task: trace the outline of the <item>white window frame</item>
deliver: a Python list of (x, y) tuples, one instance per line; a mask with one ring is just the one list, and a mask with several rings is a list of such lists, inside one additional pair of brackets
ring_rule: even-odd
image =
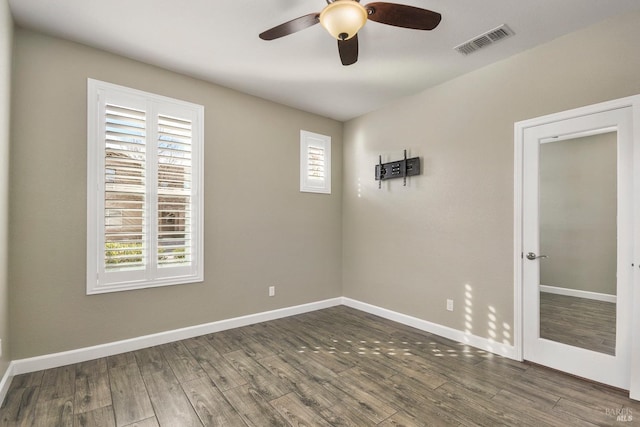
[[(300, 130), (300, 192), (306, 192), (331, 194), (331, 137), (303, 130)], [(324, 152), (324, 178), (315, 178), (310, 176), (308, 164), (309, 156), (309, 150), (314, 147), (321, 148)]]
[[(86, 289), (87, 295), (163, 286), (200, 282), (204, 280), (203, 255), (203, 193), (204, 107), (199, 105), (88, 78), (88, 110), (87, 122), (88, 134), (87, 157), (87, 280)], [(147, 138), (146, 149), (149, 153), (146, 160), (147, 168), (145, 203), (148, 215), (144, 232), (151, 238), (147, 260), (143, 269), (132, 271), (105, 271), (105, 240), (104, 236), (105, 218), (105, 120), (105, 106), (107, 102), (145, 110), (147, 117), (147, 128), (153, 136), (156, 132), (154, 118), (161, 114), (188, 119), (192, 121), (191, 208), (191, 253), (189, 266), (167, 267), (157, 268), (157, 239), (153, 239), (157, 232), (157, 207), (153, 202), (157, 202), (156, 151), (152, 136)]]

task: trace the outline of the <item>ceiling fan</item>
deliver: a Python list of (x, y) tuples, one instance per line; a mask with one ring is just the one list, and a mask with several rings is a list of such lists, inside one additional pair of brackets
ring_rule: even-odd
[(319, 23), (338, 41), (338, 49), (342, 64), (346, 66), (356, 63), (358, 56), (358, 38), (357, 33), (364, 25), (368, 19), (385, 24), (405, 28), (421, 30), (431, 30), (437, 27), (442, 17), (439, 13), (417, 7), (385, 2), (375, 2), (362, 6), (358, 0), (327, 0), (327, 5), (321, 12), (308, 14), (284, 23), (263, 32), (258, 36), (264, 40), (273, 40), (302, 30)]

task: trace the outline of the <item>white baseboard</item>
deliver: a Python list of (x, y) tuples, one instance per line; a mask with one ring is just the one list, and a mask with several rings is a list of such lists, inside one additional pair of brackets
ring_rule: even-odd
[(343, 305), (385, 318), (408, 326), (462, 343), (493, 353), (512, 359), (517, 360), (515, 347), (508, 345), (498, 343), (486, 338), (480, 337), (455, 329), (414, 317), (362, 302), (345, 297), (342, 298)]
[(542, 292), (560, 295), (569, 296), (588, 299), (602, 301), (606, 302), (615, 303), (617, 299), (615, 295), (606, 294), (574, 289), (544, 285), (540, 285), (540, 291)]
[(212, 333), (282, 318), (340, 305), (342, 301), (341, 297), (254, 314), (158, 333), (79, 349), (12, 361), (13, 370), (12, 375), (16, 375), (63, 366), (132, 351)]
[(12, 376), (77, 363), (177, 341), (203, 335), (291, 316), (340, 305), (344, 305), (456, 341), (467, 344), (509, 358), (515, 359), (515, 351), (514, 347), (502, 344), (458, 330), (437, 324), (345, 297), (340, 297), (331, 299), (249, 315), (144, 336), (88, 347), (46, 355), (12, 361), (0, 384), (0, 393), (6, 392)]
[(0, 405), (3, 403), (9, 389), (10, 383), (11, 385), (11, 380), (14, 374), (14, 363), (10, 362), (0, 382)]

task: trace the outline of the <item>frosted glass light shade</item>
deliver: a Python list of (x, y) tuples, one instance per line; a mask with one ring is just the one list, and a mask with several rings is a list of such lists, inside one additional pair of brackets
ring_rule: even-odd
[(356, 35), (359, 30), (363, 27), (367, 20), (367, 11), (362, 5), (354, 0), (337, 0), (326, 6), (322, 11), (319, 18), (322, 26), (335, 38), (339, 40), (346, 40), (351, 38)]

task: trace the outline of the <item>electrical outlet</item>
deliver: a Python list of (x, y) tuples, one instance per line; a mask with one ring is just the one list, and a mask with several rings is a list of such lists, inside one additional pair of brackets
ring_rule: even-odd
[(446, 302), (446, 309), (449, 311), (453, 311), (453, 300), (451, 299), (447, 299)]
[(275, 286), (269, 286), (268, 293), (269, 296), (271, 297), (275, 296)]

